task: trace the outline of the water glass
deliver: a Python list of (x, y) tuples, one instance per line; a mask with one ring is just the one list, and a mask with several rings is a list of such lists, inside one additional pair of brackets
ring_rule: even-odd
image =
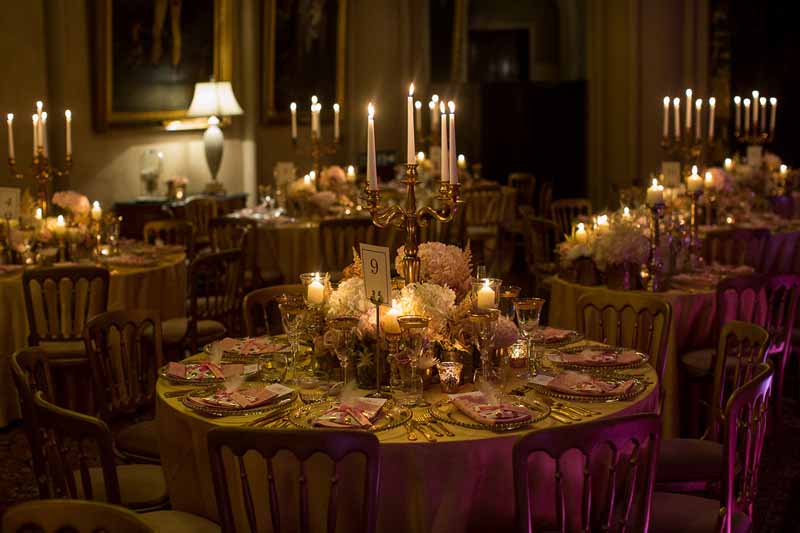
[(267, 383), (280, 383), (285, 379), (289, 361), (286, 353), (282, 352), (268, 352), (260, 356), (259, 361), (260, 379)]
[(343, 383), (347, 385), (348, 379), (348, 374), (347, 369), (349, 365), (349, 360), (354, 348), (357, 327), (359, 322), (359, 318), (346, 316), (332, 318), (330, 335), (335, 355), (339, 361), (342, 368)]
[(539, 298), (518, 298), (514, 300), (514, 305), (517, 321), (521, 335), (527, 340), (532, 340), (536, 332), (539, 328), (540, 317), (542, 309), (546, 300)]
[(287, 301), (278, 305), (281, 316), (282, 325), (287, 335), (291, 349), (291, 359), (289, 364), (292, 382), (295, 378), (298, 353), (300, 331), (306, 310), (303, 306)]
[(501, 287), (499, 306), (502, 315), (513, 322), (515, 314), (514, 302), (519, 296), (521, 292), (521, 287), (516, 286)]

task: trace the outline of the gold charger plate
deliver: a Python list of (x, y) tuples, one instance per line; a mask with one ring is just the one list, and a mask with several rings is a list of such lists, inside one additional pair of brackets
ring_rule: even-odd
[[(255, 407), (249, 408), (238, 408), (215, 407), (195, 402), (192, 398), (197, 398), (207, 396), (220, 388), (217, 386), (190, 390), (186, 395), (180, 397), (181, 403), (187, 408), (200, 413), (212, 416), (246, 416), (270, 413), (275, 413), (288, 410), (298, 397), (296, 391), (276, 401)], [(263, 386), (263, 384), (250, 384), (250, 386)]]
[(548, 417), (550, 413), (550, 407), (536, 399), (524, 399), (515, 398), (508, 403), (528, 409), (532, 414), (530, 419), (522, 422), (506, 423), (498, 423), (493, 425), (483, 424), (472, 419), (462, 412), (448, 399), (443, 399), (436, 402), (428, 409), (429, 414), (438, 421), (466, 428), (497, 432), (515, 431), (532, 425)]
[(570, 401), (581, 402), (590, 402), (595, 403), (623, 401), (633, 399), (643, 392), (647, 386), (647, 382), (638, 377), (632, 376), (618, 375), (610, 373), (592, 373), (596, 378), (600, 378), (606, 381), (620, 383), (633, 380), (634, 384), (628, 392), (621, 394), (581, 394), (577, 393), (569, 394), (554, 390), (546, 386), (535, 383), (529, 383), (529, 388), (535, 392), (542, 395)]
[[(649, 356), (641, 352), (630, 350), (635, 352), (639, 359), (630, 363), (620, 363), (614, 362), (590, 364), (588, 363), (573, 363), (558, 361), (552, 358), (553, 354), (545, 355), (547, 362), (559, 368), (596, 372), (616, 371), (637, 368), (645, 364), (649, 361)], [(615, 347), (608, 347), (593, 345), (561, 348), (558, 352), (570, 354), (579, 353), (585, 349), (597, 349), (597, 351), (609, 351), (622, 352), (625, 348)]]
[[(369, 431), (374, 433), (399, 427), (410, 421), (413, 416), (411, 409), (407, 407), (396, 405), (393, 400), (387, 400), (370, 428), (353, 427), (352, 429)], [(304, 429), (325, 429), (314, 425), (314, 421), (329, 409), (338, 405), (338, 401), (323, 402), (313, 403), (292, 411), (289, 415), (288, 420), (297, 427)]]

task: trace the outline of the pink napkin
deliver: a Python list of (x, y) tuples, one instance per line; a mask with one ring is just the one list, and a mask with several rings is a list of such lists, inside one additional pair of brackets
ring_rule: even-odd
[(596, 365), (600, 366), (610, 364), (617, 364), (621, 365), (634, 363), (640, 361), (641, 357), (636, 351), (630, 350), (617, 351), (613, 350), (598, 348), (587, 348), (577, 353), (562, 353), (560, 356), (562, 362), (566, 363), (577, 364)]
[(279, 384), (273, 384), (263, 387), (241, 386), (230, 391), (223, 388), (219, 389), (209, 396), (196, 399), (201, 403), (215, 407), (242, 409), (258, 407), (269, 403), (281, 397), (291, 394), (292, 389)]
[(182, 363), (174, 362), (169, 362), (167, 371), (167, 375), (174, 377), (181, 378), (185, 378), (186, 374), (186, 365)]
[(492, 426), (496, 424), (503, 424), (524, 422), (532, 417), (531, 412), (526, 408), (504, 403), (491, 404), (485, 394), (481, 392), (470, 392), (456, 395), (451, 395), (452, 402), (462, 413), (479, 423), (486, 425)]
[(566, 330), (550, 327), (544, 327), (540, 332), (544, 338), (546, 342), (555, 342), (567, 339), (573, 331)]
[(358, 397), (327, 410), (314, 421), (314, 426), (333, 428), (369, 428), (377, 417), (386, 400), (378, 398), (372, 398)]
[(568, 394), (575, 394), (595, 396), (621, 395), (630, 391), (635, 384), (635, 380), (627, 380), (620, 383), (610, 382), (585, 374), (577, 372), (567, 371), (558, 375), (546, 384), (547, 388)]

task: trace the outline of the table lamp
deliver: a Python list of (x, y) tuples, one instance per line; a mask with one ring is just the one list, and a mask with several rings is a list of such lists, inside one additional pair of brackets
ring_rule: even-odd
[(212, 179), (206, 186), (205, 192), (212, 194), (225, 194), (224, 188), (217, 180), (217, 175), (222, 161), (224, 137), (219, 125), (220, 117), (244, 114), (243, 111), (236, 99), (230, 82), (226, 81), (218, 82), (212, 81), (208, 82), (196, 83), (193, 98), (187, 114), (190, 117), (208, 117), (208, 127), (203, 135), (206, 158)]

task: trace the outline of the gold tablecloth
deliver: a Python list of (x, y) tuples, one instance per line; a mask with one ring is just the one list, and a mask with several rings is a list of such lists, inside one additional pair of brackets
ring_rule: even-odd
[[(677, 437), (680, 432), (680, 408), (679, 355), (695, 349), (713, 347), (717, 344), (713, 336), (716, 319), (716, 300), (714, 291), (691, 291), (672, 290), (656, 294), (671, 304), (673, 313), (669, 334), (663, 383), (666, 395), (662, 413), (664, 438)], [(605, 287), (590, 287), (568, 282), (556, 276), (551, 280), (551, 293), (548, 311), (549, 325), (567, 329), (575, 329), (577, 325), (577, 301), (583, 295), (592, 291), (611, 291)]]
[[(440, 533), (500, 531), (513, 530), (514, 516), (512, 462), (512, 448), (518, 438), (531, 428), (505, 435), (448, 425), (456, 437), (440, 437), (436, 443), (429, 443), (419, 435), (419, 441), (409, 442), (403, 427), (378, 433), (381, 443), (382, 464), (378, 519), (378, 532), (426, 532)], [(218, 520), (206, 440), (208, 431), (216, 427), (245, 425), (254, 418), (242, 416), (219, 418), (207, 417), (187, 409), (177, 397), (167, 398), (165, 393), (181, 389), (162, 379), (157, 386), (157, 421), (163, 466), (173, 508)], [(658, 398), (652, 383), (643, 393), (631, 401), (582, 404), (607, 416), (639, 413), (654, 410)], [(259, 531), (269, 531), (265, 472), (261, 461), (245, 461), (259, 516)], [(326, 460), (318, 456), (307, 468), (311, 490), (324, 484), (331, 472)], [(278, 480), (295, 479), (291, 486), (297, 487), (295, 464), (288, 455), (278, 457), (274, 463)], [(283, 483), (280, 493), (282, 522), (296, 513), (296, 496)], [(345, 508), (358, 506), (360, 490), (343, 478), (339, 501)], [(242, 501), (237, 471), (230, 456), (228, 471), (237, 473), (229, 481), (234, 500)], [(247, 532), (246, 517), (242, 507), (234, 510), (238, 530)], [(551, 417), (533, 425), (533, 431), (561, 424)], [(649, 366), (628, 372), (643, 375), (655, 383), (655, 373)], [(323, 518), (312, 511), (312, 531), (319, 531)], [(429, 402), (441, 397), (437, 385), (425, 394)], [(348, 466), (343, 472), (352, 474), (359, 466)], [(339, 532), (349, 530), (340, 517)], [(425, 409), (414, 409), (417, 415), (422, 415)], [(269, 429), (264, 429), (264, 438), (269, 438)]]
[[(184, 316), (184, 311), (187, 277), (184, 253), (163, 258), (158, 266), (143, 268), (121, 268), (115, 267), (111, 271), (108, 306), (109, 310), (129, 309), (153, 309), (161, 311), (162, 320)], [(0, 427), (3, 427), (20, 416), (16, 389), (11, 375), (10, 356), (16, 351), (27, 346), (28, 326), (22, 284), (22, 273), (16, 273), (0, 277), (0, 388)]]

